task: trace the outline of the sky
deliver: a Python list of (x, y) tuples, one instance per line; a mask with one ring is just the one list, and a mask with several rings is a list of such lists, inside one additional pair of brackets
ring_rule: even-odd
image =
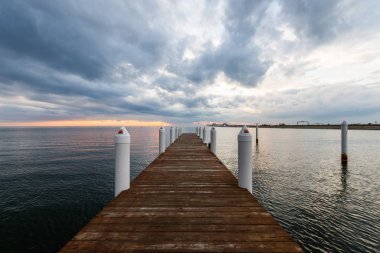
[(127, 1), (73, 0), (57, 1), (35, 0), (1, 0), (0, 7), (0, 126), (73, 125), (166, 125), (175, 124), (188, 125), (209, 122), (254, 123), (294, 123), (305, 120), (315, 123), (338, 123), (345, 119), (350, 123), (380, 122), (380, 1), (335, 0), (245, 1), (240, 0), (222, 1), (210, 0), (194, 1)]

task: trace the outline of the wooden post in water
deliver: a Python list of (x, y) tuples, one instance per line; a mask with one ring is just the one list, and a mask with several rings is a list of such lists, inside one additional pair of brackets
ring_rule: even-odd
[(248, 128), (245, 125), (241, 130), (238, 136), (238, 186), (242, 188), (246, 188), (252, 194), (252, 136), (249, 132)]
[(121, 192), (130, 188), (130, 135), (125, 127), (121, 127), (118, 132), (115, 136), (115, 152), (116, 150), (115, 159), (115, 197)]
[(347, 147), (347, 138), (348, 126), (346, 122), (347, 121), (343, 121), (341, 125), (341, 160), (342, 164), (347, 164), (348, 160)]
[(160, 127), (159, 132), (159, 154), (161, 154), (165, 152), (165, 129), (162, 127)]
[(259, 128), (258, 123), (256, 123), (256, 144), (258, 144), (259, 140), (258, 136)]
[(211, 127), (213, 128), (210, 131), (210, 148), (212, 153), (216, 155), (216, 131), (215, 127)]

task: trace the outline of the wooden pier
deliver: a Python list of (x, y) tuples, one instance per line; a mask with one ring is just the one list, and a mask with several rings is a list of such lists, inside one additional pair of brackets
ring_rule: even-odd
[(278, 223), (257, 201), (248, 191), (237, 186), (237, 180), (219, 160), (201, 141), (195, 134), (183, 134), (162, 154), (156, 159), (133, 181), (129, 190), (124, 191), (113, 200), (70, 241), (62, 248), (60, 252), (209, 252), (303, 252), (300, 247)]

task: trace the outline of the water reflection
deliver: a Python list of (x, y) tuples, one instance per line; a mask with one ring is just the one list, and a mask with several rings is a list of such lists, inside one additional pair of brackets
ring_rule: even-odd
[(342, 192), (341, 196), (343, 197), (345, 194), (347, 190), (347, 185), (348, 169), (348, 165), (346, 164), (344, 165), (342, 165), (341, 172), (341, 183), (342, 189), (341, 193)]
[(256, 144), (255, 149), (255, 153), (258, 154), (259, 154), (259, 146), (260, 145)]
[[(379, 159), (377, 154), (380, 149), (380, 131), (354, 131), (350, 132), (349, 144), (350, 148), (350, 161), (348, 165), (341, 166), (340, 161), (340, 131), (334, 130), (265, 129), (261, 129), (260, 145), (253, 144), (253, 190), (254, 194), (264, 207), (271, 212), (302, 246), (306, 252), (379, 252), (380, 224), (380, 209), (379, 200), (380, 180)], [(218, 144), (218, 156), (236, 176), (237, 168), (236, 148), (237, 144), (236, 138), (238, 130), (231, 128), (217, 128), (218, 135), (223, 137)]]
[[(333, 130), (260, 129), (260, 145), (253, 143), (254, 193), (263, 206), (269, 210), (303, 247), (308, 252), (379, 252), (380, 224), (380, 203), (379, 199), (380, 183), (380, 159), (378, 155), (380, 140), (380, 131), (352, 131), (349, 138), (350, 160), (348, 165), (340, 166), (340, 131)], [(22, 253), (32, 248), (36, 252), (56, 252), (60, 246), (73, 236), (99, 209), (113, 197), (114, 169), (114, 148), (113, 137), (117, 128), (81, 128), (77, 129), (21, 129), (0, 131), (0, 158), (0, 218), (0, 252), (10, 252), (10, 248)], [(158, 154), (158, 128), (127, 128), (131, 135), (131, 177), (137, 176)], [(237, 135), (241, 128), (217, 128), (217, 155), (233, 174), (237, 175)], [(167, 146), (169, 143), (169, 128), (165, 126)], [(194, 132), (193, 126), (187, 131)]]

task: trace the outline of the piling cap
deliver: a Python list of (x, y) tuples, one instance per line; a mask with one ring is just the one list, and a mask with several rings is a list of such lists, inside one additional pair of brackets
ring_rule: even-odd
[(118, 144), (125, 144), (130, 143), (130, 136), (126, 128), (123, 126), (118, 130), (116, 135), (115, 136), (115, 143)]
[(164, 127), (161, 126), (159, 130), (160, 131), (165, 131)]
[(244, 125), (241, 130), (240, 133), (241, 134), (249, 134), (249, 130), (246, 125)]
[(250, 130), (246, 127), (248, 126), (243, 126), (240, 132), (239, 133), (238, 137), (238, 141), (252, 141), (252, 136), (249, 131)]
[(347, 122), (344, 120), (343, 119), (342, 125), (347, 125)]

